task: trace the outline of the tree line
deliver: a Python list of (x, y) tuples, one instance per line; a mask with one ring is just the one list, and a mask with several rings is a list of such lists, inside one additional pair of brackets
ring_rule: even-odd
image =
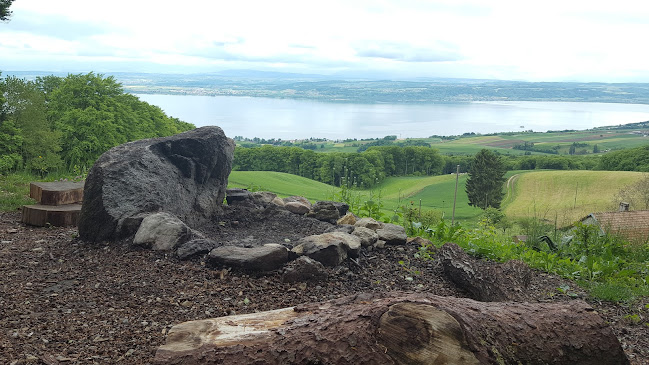
[(385, 178), (392, 176), (417, 175), (434, 175), (441, 174), (444, 166), (444, 158), (437, 150), (429, 147), (415, 146), (406, 147), (392, 146), (378, 146), (372, 147), (360, 153), (350, 152), (317, 153), (313, 151), (295, 147), (283, 147), (264, 146), (256, 148), (236, 148), (232, 169), (246, 171), (273, 171), (290, 173), (337, 186), (344, 184), (352, 185), (363, 188), (371, 187)]
[[(265, 145), (260, 147), (245, 147), (237, 146), (232, 169), (244, 171), (273, 171), (290, 173), (337, 186), (344, 184), (354, 184), (359, 187), (370, 187), (390, 176), (423, 176), (455, 173), (459, 164), (461, 173), (469, 172), (475, 160), (475, 155), (443, 155), (437, 150), (428, 146), (372, 146), (361, 152), (339, 152), (321, 153), (298, 147), (290, 147)], [(611, 170), (622, 169), (640, 171), (649, 171), (649, 146), (645, 150), (645, 163), (640, 162), (643, 158), (641, 153), (636, 152), (626, 153), (622, 151), (609, 153), (601, 157), (587, 156), (527, 155), (503, 155), (493, 152), (500, 157), (503, 167), (507, 170), (539, 170), (543, 169), (554, 170)], [(633, 162), (626, 164), (611, 162), (621, 160), (617, 156), (628, 156), (636, 158)]]
[(0, 172), (14, 171), (22, 169), (42, 173), (61, 168), (71, 171), (88, 169), (100, 155), (112, 147), (131, 141), (146, 138), (168, 136), (194, 128), (193, 125), (168, 116), (158, 107), (139, 100), (136, 96), (124, 92), (122, 86), (112, 76), (106, 77), (91, 72), (87, 74), (71, 74), (65, 77), (47, 76), (31, 81), (10, 76), (0, 79)]

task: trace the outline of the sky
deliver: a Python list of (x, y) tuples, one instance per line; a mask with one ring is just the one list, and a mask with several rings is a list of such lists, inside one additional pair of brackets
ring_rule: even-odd
[(419, 0), (228, 0), (201, 1), (133, 0), (92, 1), (86, 0), (16, 0), (11, 7), (13, 14), (9, 22), (0, 23), (0, 69), (5, 71), (194, 73), (244, 69), (283, 72), (389, 78), (436, 77), (542, 81), (649, 82), (649, 50), (645, 39), (649, 32), (649, 2), (636, 0), (597, 1), (563, 0), (528, 1), (472, 0), (423, 1)]

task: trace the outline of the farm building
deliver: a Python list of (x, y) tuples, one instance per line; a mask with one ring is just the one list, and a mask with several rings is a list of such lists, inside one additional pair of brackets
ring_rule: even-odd
[(595, 225), (599, 227), (602, 234), (607, 234), (618, 235), (632, 242), (645, 242), (649, 241), (649, 210), (643, 210), (629, 211), (627, 203), (620, 203), (620, 211), (609, 212), (591, 213), (579, 221), (585, 224)]

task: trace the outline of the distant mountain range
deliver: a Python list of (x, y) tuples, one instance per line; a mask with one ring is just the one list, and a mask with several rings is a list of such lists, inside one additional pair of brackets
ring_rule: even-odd
[[(179, 94), (194, 95), (223, 95), (304, 99), (338, 102), (379, 103), (422, 103), (492, 101), (559, 101), (649, 104), (649, 83), (614, 83), (548, 82), (439, 78), (392, 79), (380, 79), (378, 75), (370, 75), (366, 78), (345, 76), (341, 74), (333, 75), (306, 74), (247, 70), (227, 70), (212, 73), (190, 74), (164, 74), (117, 72), (104, 74), (113, 76), (131, 93)], [(4, 71), (2, 75), (10, 75), (29, 79), (52, 74), (63, 77), (68, 73), (39, 71)]]

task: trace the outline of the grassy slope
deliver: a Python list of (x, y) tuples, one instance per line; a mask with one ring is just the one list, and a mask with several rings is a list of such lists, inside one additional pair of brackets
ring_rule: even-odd
[(633, 183), (642, 177), (642, 173), (636, 172), (580, 171), (534, 171), (520, 174), (513, 184), (512, 197), (511, 201), (506, 204), (504, 211), (509, 217), (536, 217), (548, 220), (552, 222), (556, 219), (560, 227), (570, 224), (592, 212), (615, 210), (617, 204), (614, 200), (614, 196), (620, 188)]
[(302, 177), (285, 173), (266, 171), (232, 171), (228, 180), (228, 187), (250, 188), (254, 188), (255, 190), (270, 191), (275, 193), (282, 197), (296, 195), (303, 196), (313, 201), (318, 200), (330, 200), (337, 189), (329, 185)]
[[(402, 205), (408, 205), (412, 201), (414, 206), (418, 207), (420, 198), (422, 202), (422, 209), (436, 209), (444, 212), (445, 216), (450, 219), (452, 212), (453, 197), (455, 186), (455, 175), (444, 175), (442, 176), (416, 177), (397, 177), (389, 178), (371, 191), (367, 190), (355, 191), (354, 194), (361, 194), (361, 200), (367, 200), (372, 193), (374, 201), (380, 195), (386, 213), (393, 211)], [(330, 200), (340, 190), (331, 186), (301, 177), (284, 173), (260, 171), (232, 171), (229, 180), (229, 187), (241, 187), (246, 188), (253, 187), (257, 189), (271, 191), (281, 196), (300, 195), (312, 200)], [(466, 175), (462, 175), (459, 182), (458, 193), (458, 200), (456, 208), (456, 219), (461, 220), (473, 220), (481, 214), (482, 210), (468, 206), (464, 187), (466, 180)]]

